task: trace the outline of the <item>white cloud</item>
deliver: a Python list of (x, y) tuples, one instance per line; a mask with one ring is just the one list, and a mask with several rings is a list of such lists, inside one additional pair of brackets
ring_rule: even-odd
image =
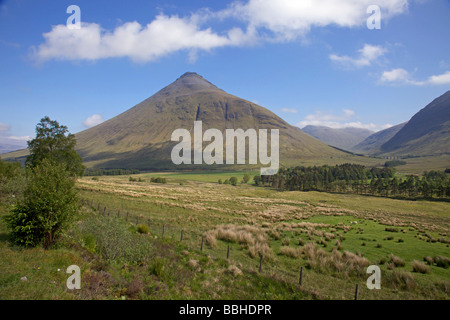
[(392, 126), (391, 124), (385, 124), (363, 123), (359, 121), (356, 121), (357, 116), (353, 110), (347, 109), (343, 109), (341, 115), (336, 115), (332, 113), (325, 113), (321, 111), (317, 111), (313, 114), (307, 115), (305, 119), (296, 124), (297, 127), (302, 128), (308, 125), (319, 126), (324, 126), (337, 129), (347, 128), (351, 127), (371, 130), (376, 131), (382, 130), (388, 128)]
[(296, 109), (288, 108), (284, 108), (280, 110), (283, 112), (288, 113), (293, 113), (293, 114), (297, 113), (297, 110)]
[(16, 149), (26, 148), (27, 144), (26, 142), (32, 138), (29, 136), (18, 137), (16, 136), (11, 136), (8, 134), (12, 126), (1, 123), (0, 124), (0, 143), (3, 147), (8, 146), (9, 148)]
[(159, 15), (150, 23), (144, 26), (136, 22), (128, 22), (119, 26), (111, 32), (102, 29), (100, 25), (93, 23), (83, 23), (81, 29), (69, 29), (64, 25), (53, 26), (51, 31), (44, 34), (45, 42), (38, 47), (34, 54), (38, 61), (46, 61), (51, 59), (74, 60), (96, 60), (100, 59), (126, 57), (138, 62), (147, 62), (180, 50), (187, 50), (192, 51), (191, 60), (197, 50), (210, 50), (214, 48), (233, 45), (242, 45), (245, 41), (246, 35), (239, 29), (233, 28), (225, 35), (218, 35), (209, 28), (201, 30), (195, 19), (180, 18), (176, 16)]
[[(312, 27), (323, 27), (331, 25), (341, 27), (358, 27), (365, 26), (368, 16), (366, 11), (369, 6), (374, 4), (372, 0), (323, 0), (319, 1), (311, 0), (250, 0), (244, 4), (234, 2), (228, 9), (223, 11), (221, 15), (237, 17), (247, 22), (251, 28), (265, 29), (270, 31), (280, 40), (290, 41), (309, 32)], [(408, 9), (408, 0), (378, 0), (376, 4), (381, 8), (383, 19), (387, 19), (395, 15), (403, 13)]]
[(430, 85), (439, 85), (450, 84), (450, 70), (442, 74), (430, 76), (427, 80), (423, 81), (418, 81), (414, 80), (410, 73), (406, 70), (401, 68), (397, 68), (390, 71), (386, 71), (381, 75), (380, 80), (381, 83), (400, 84), (413, 85), (417, 86)]
[(101, 115), (99, 114), (94, 114), (82, 122), (83, 126), (90, 128), (95, 126), (105, 121)]
[(339, 56), (335, 54), (331, 54), (329, 57), (332, 61), (340, 64), (344, 66), (356, 67), (358, 68), (362, 67), (369, 66), (380, 57), (388, 51), (386, 49), (380, 46), (374, 46), (366, 43), (362, 49), (358, 50), (359, 54), (358, 58), (352, 58), (348, 56)]
[(19, 136), (21, 137), (14, 136), (11, 136), (7, 137), (8, 139), (20, 142), (26, 142), (32, 139), (30, 136)]
[(429, 84), (441, 85), (446, 84), (450, 84), (450, 71), (448, 71), (443, 74), (439, 75), (434, 75), (429, 78), (428, 81)]
[[(37, 61), (42, 62), (54, 59), (59, 60), (94, 60), (126, 57), (138, 62), (149, 62), (177, 51), (188, 50), (189, 62), (195, 62), (199, 51), (209, 51), (215, 48), (230, 46), (247, 46), (264, 41), (292, 41), (308, 32), (313, 27), (325, 27), (329, 26), (350, 28), (357, 27), (364, 27), (368, 17), (366, 9), (374, 0), (323, 0), (319, 1), (307, 0), (248, 0), (245, 4), (235, 1), (227, 9), (215, 12), (205, 9), (200, 9), (189, 17), (169, 16), (161, 14), (147, 25), (142, 25), (135, 21), (123, 23), (113, 30), (105, 30), (97, 23), (82, 23), (81, 29), (70, 29), (63, 25), (54, 25), (50, 31), (43, 34), (44, 42), (34, 49), (33, 56)], [(383, 19), (405, 12), (408, 6), (408, 0), (378, 0), (377, 4), (381, 7)], [(201, 27), (211, 21), (217, 22), (225, 19), (232, 19), (245, 24), (242, 28), (234, 26), (221, 32), (215, 32), (209, 26)], [(362, 54), (369, 57), (377, 52), (371, 52), (368, 46)]]

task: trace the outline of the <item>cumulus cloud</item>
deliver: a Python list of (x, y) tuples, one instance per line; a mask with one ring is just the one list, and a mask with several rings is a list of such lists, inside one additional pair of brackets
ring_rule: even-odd
[(288, 108), (284, 108), (280, 110), (283, 112), (288, 113), (293, 113), (293, 114), (297, 113), (297, 110), (296, 109)]
[[(160, 15), (146, 25), (135, 22), (126, 22), (111, 30), (105, 30), (97, 23), (82, 23), (81, 29), (70, 29), (63, 25), (54, 25), (50, 31), (43, 34), (44, 42), (34, 48), (33, 57), (38, 61), (43, 62), (54, 59), (59, 60), (94, 60), (126, 57), (138, 62), (148, 62), (178, 51), (187, 50), (190, 62), (195, 61), (198, 51), (209, 51), (216, 48), (231, 46), (248, 46), (264, 41), (292, 41), (310, 31), (311, 27), (325, 27), (330, 26), (351, 28), (364, 26), (368, 17), (366, 9), (374, 0), (323, 0), (319, 1), (307, 0), (249, 0), (245, 3), (236, 1), (223, 10), (214, 12), (202, 9), (187, 17)], [(386, 19), (406, 11), (408, 6), (408, 0), (378, 0), (378, 4), (382, 10), (382, 18)], [(216, 23), (228, 19), (239, 22), (240, 27), (234, 26), (219, 32), (205, 25), (212, 20)], [(372, 52), (362, 52), (367, 56)]]
[(233, 28), (224, 35), (219, 35), (213, 32), (210, 28), (202, 29), (197, 25), (196, 19), (182, 18), (175, 16), (158, 15), (151, 23), (143, 26), (137, 22), (127, 22), (110, 31), (105, 30), (99, 25), (95, 23), (83, 23), (81, 29), (70, 29), (63, 25), (53, 26), (51, 31), (43, 35), (45, 42), (39, 46), (35, 52), (35, 57), (39, 62), (53, 59), (72, 60), (95, 60), (109, 58), (127, 57), (136, 62), (142, 62), (151, 61), (176, 51), (185, 50), (193, 52), (197, 50), (210, 50), (214, 48), (233, 45), (241, 45), (245, 40), (246, 35), (239, 29)]
[(444, 73), (439, 75), (434, 75), (430, 76), (427, 80), (421, 81), (414, 80), (411, 74), (406, 70), (401, 68), (397, 68), (392, 70), (383, 72), (380, 78), (379, 83), (395, 84), (412, 85), (418, 86), (431, 85), (439, 85), (450, 84), (450, 70)]
[(386, 49), (380, 46), (375, 46), (366, 43), (362, 49), (358, 50), (360, 56), (354, 58), (347, 56), (340, 56), (332, 53), (329, 57), (333, 62), (343, 65), (343, 66), (360, 68), (362, 67), (369, 66), (380, 57), (384, 55), (387, 51)]
[(439, 75), (434, 75), (429, 78), (428, 81), (429, 84), (441, 85), (446, 84), (450, 84), (450, 71), (448, 71), (443, 74)]
[[(235, 1), (229, 8), (221, 13), (223, 15), (237, 17), (246, 22), (253, 28), (264, 29), (273, 33), (275, 37), (281, 40), (289, 41), (306, 34), (314, 27), (323, 27), (332, 25), (346, 28), (365, 26), (367, 19), (367, 8), (375, 3), (371, 0), (323, 0), (319, 1), (311, 0), (250, 0), (244, 4)], [(383, 20), (391, 17), (405, 12), (408, 7), (408, 0), (378, 0), (377, 5), (381, 8)]]
[(94, 114), (82, 122), (83, 126), (90, 128), (95, 126), (105, 121), (101, 115), (99, 114)]
[(320, 126), (324, 126), (337, 129), (347, 128), (351, 127), (356, 128), (366, 129), (374, 131), (382, 130), (388, 128), (392, 126), (391, 124), (385, 124), (363, 123), (354, 119), (357, 118), (356, 114), (353, 110), (347, 109), (343, 109), (340, 115), (336, 115), (333, 113), (329, 113), (320, 111), (316, 111), (314, 114), (310, 114), (306, 116), (303, 120), (296, 124), (299, 128), (303, 128), (309, 125)]

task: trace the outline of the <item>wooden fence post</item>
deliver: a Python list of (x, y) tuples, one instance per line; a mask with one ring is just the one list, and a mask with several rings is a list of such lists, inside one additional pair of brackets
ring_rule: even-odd
[(163, 224), (162, 236), (164, 236), (165, 230), (165, 224)]
[(184, 230), (181, 230), (180, 242), (182, 242), (183, 238), (183, 236)]
[(302, 285), (302, 280), (303, 272), (303, 268), (302, 266), (300, 270), (299, 285)]
[(357, 284), (356, 283), (355, 294), (354, 300), (358, 300), (358, 293), (359, 285)]
[(227, 250), (227, 261), (229, 259), (230, 247), (230, 245), (228, 245)]
[(200, 247), (201, 251), (203, 251), (204, 240), (204, 236), (202, 234), (201, 249)]

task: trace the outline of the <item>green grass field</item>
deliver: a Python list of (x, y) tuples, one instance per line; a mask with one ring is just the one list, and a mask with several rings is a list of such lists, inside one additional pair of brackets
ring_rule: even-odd
[[(216, 173), (146, 173), (132, 176), (144, 182), (129, 182), (129, 176), (84, 177), (78, 181), (78, 188), (84, 203), (78, 223), (67, 234), (62, 247), (52, 250), (14, 248), (8, 244), (6, 227), (0, 223), (0, 265), (3, 271), (0, 277), (0, 298), (7, 299), (174, 299), (353, 299), (355, 285), (359, 283), (359, 299), (448, 299), (450, 288), (450, 269), (435, 262), (434, 257), (449, 257), (450, 204), (442, 202), (394, 200), (386, 198), (313, 192), (282, 192), (249, 184), (221, 185), (216, 181), (234, 176), (241, 180), (245, 172), (220, 172)], [(151, 245), (148, 261), (143, 264), (105, 261), (96, 241), (79, 241), (80, 229), (86, 219), (110, 219), (125, 224), (133, 234), (137, 234), (136, 223), (149, 225), (150, 234), (142, 235)], [(70, 264), (80, 264), (85, 285), (79, 293), (65, 290), (63, 270)], [(368, 275), (364, 271), (370, 263), (381, 267), (381, 290), (369, 290), (365, 285)], [(150, 177), (166, 177), (167, 184), (150, 183)], [(426, 273), (414, 272), (413, 264), (416, 259)], [(302, 286), (298, 285), (299, 269), (304, 268)], [(259, 273), (260, 253), (263, 257), (262, 272)], [(399, 258), (402, 263), (394, 264), (391, 255)], [(4, 205), (0, 208), (3, 216), (7, 209)], [(426, 264), (424, 257), (431, 257), (432, 261)], [(22, 276), (27, 276), (28, 281), (20, 281)], [(225, 259), (229, 248), (229, 260)], [(200, 251), (203, 236), (204, 243)]]

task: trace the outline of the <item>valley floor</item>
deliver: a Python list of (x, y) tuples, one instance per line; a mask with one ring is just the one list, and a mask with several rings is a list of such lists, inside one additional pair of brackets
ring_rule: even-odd
[[(9, 246), (5, 225), (0, 225), (0, 299), (284, 299), (330, 299), (349, 300), (354, 298), (355, 285), (359, 286), (359, 299), (450, 299), (449, 245), (450, 241), (450, 204), (445, 202), (411, 201), (354, 195), (347, 195), (310, 192), (282, 192), (249, 184), (221, 185), (216, 182), (219, 178), (228, 178), (234, 175), (240, 180), (243, 173), (191, 174), (166, 174), (135, 174), (136, 181), (130, 181), (128, 176), (83, 177), (77, 184), (83, 204), (78, 223), (66, 236), (65, 245), (50, 251), (39, 249), (20, 249)], [(150, 248), (144, 262), (131, 263), (105, 255), (103, 228), (114, 227), (117, 220), (148, 243)], [(65, 289), (65, 268), (71, 264), (80, 265), (82, 272), (82, 289), (76, 292)], [(369, 290), (366, 285), (367, 277), (366, 270), (369, 265), (378, 265), (381, 270), (381, 290)], [(150, 183), (150, 177), (165, 176), (167, 184)], [(100, 225), (100, 229), (90, 228), (86, 222)], [(300, 270), (303, 266), (302, 285), (298, 284)], [(3, 204), (0, 209), (4, 215), (8, 208)], [(137, 232), (145, 227), (149, 227), (149, 232)], [(20, 281), (22, 276), (27, 276), (28, 281)]]

